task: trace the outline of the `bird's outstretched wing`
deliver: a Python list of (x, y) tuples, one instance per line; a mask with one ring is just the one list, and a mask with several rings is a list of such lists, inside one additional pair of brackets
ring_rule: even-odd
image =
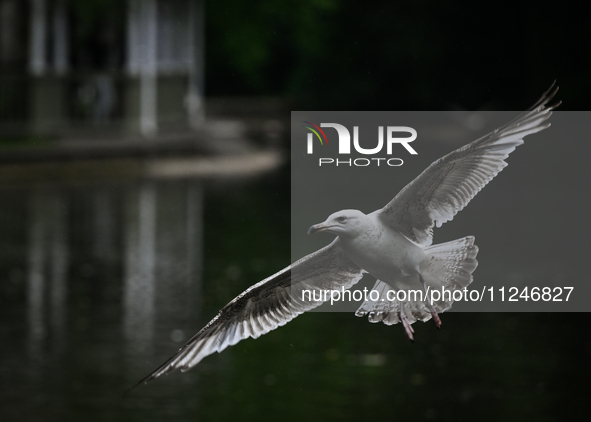
[(515, 148), (522, 144), (525, 136), (538, 132), (550, 126), (546, 121), (551, 115), (553, 111), (560, 103), (550, 106), (546, 106), (559, 89), (553, 84), (530, 110), (523, 113), (509, 123), (485, 136), (450, 153), (433, 163), (415, 179), (399, 192), (394, 199), (378, 212), (379, 218), (385, 223), (420, 245), (427, 246), (432, 243), (433, 225), (439, 227), (444, 223), (453, 219), (456, 213), (463, 209), (476, 194), (508, 164), (504, 161)]
[(360, 280), (365, 272), (346, 257), (342, 251), (338, 238), (329, 245), (303, 258), (286, 268), (249, 288), (230, 302), (202, 329), (194, 336), (171, 358), (149, 375), (137, 383), (133, 388), (142, 383), (146, 383), (178, 368), (184, 372), (196, 365), (205, 357), (215, 352), (220, 352), (229, 346), (249, 337), (256, 338), (285, 324), (300, 314), (318, 306), (324, 302), (311, 300), (322, 296), (303, 294), (304, 290), (318, 291), (347, 289)]

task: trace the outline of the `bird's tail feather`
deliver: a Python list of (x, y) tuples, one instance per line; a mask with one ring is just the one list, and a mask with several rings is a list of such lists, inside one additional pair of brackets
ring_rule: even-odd
[[(450, 308), (453, 302), (453, 292), (464, 288), (472, 282), (472, 273), (477, 267), (476, 256), (479, 248), (474, 244), (474, 237), (469, 236), (448, 242), (431, 246), (424, 249), (426, 256), (420, 266), (420, 272), (429, 290), (447, 291), (447, 295), (437, 295), (429, 294), (427, 298), (440, 299), (433, 302), (433, 306), (437, 312), (442, 312)], [(388, 325), (392, 325), (400, 322), (399, 312), (403, 309), (410, 323), (420, 320), (425, 321), (431, 319), (432, 313), (424, 301), (407, 301), (402, 305), (396, 300), (392, 300), (392, 296), (388, 296), (388, 292), (394, 289), (378, 279), (372, 290), (378, 291), (379, 297), (376, 301), (366, 300), (356, 312), (357, 317), (367, 315), (370, 322), (382, 322)]]
[(426, 257), (420, 265), (420, 271), (424, 279), (426, 284), (431, 290), (435, 289), (442, 293), (449, 291), (448, 295), (443, 294), (442, 300), (436, 301), (432, 304), (438, 312), (442, 312), (451, 307), (453, 300), (448, 296), (452, 296), (454, 291), (463, 289), (469, 285), (473, 280), (472, 275), (478, 264), (476, 257), (479, 248), (474, 244), (474, 236), (468, 236), (463, 238), (440, 244), (430, 246), (424, 249)]

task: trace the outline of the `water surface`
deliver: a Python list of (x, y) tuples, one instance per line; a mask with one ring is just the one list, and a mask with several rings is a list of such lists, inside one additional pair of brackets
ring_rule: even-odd
[(289, 170), (284, 170), (241, 181), (150, 181), (76, 185), (53, 185), (0, 190), (0, 420), (51, 421), (276, 420), (287, 421), (314, 420), (563, 420), (576, 413), (576, 406), (566, 405), (589, 390), (583, 375), (591, 350), (591, 342), (582, 327), (589, 321), (587, 314), (493, 314), (453, 313), (443, 315), (443, 329), (438, 331), (433, 324), (416, 324), (416, 343), (409, 343), (399, 326), (389, 327), (342, 313), (308, 313), (256, 341), (248, 340), (208, 358), (186, 374), (175, 373), (139, 387), (122, 399), (125, 389), (157, 367), (242, 290), (290, 263), (290, 213)]

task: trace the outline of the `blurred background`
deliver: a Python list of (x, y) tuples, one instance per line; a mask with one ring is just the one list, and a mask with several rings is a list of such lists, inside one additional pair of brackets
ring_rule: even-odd
[[(446, 314), (442, 331), (423, 324), (412, 345), (398, 328), (371, 324), (350, 314), (308, 314), (257, 340), (248, 340), (205, 360), (191, 372), (163, 377), (121, 399), (122, 391), (157, 367), (241, 291), (290, 263), (290, 203), (289, 128), (290, 110), (524, 110), (556, 79), (563, 111), (587, 110), (590, 84), (588, 13), (574, 4), (538, 1), (484, 3), (408, 1), (267, 0), (248, 2), (233, 0), (0, 0), (0, 419), (4, 421), (155, 420), (349, 420), (370, 419), (455, 420), (563, 420), (578, 415), (587, 395), (591, 339), (587, 333), (589, 315), (572, 313)], [(540, 200), (549, 221), (538, 219), (527, 228), (544, 231), (544, 224), (582, 224), (568, 214), (568, 207), (577, 208), (577, 217), (590, 208), (585, 192), (589, 144), (584, 137), (561, 139), (560, 148), (544, 147), (532, 168), (546, 161), (562, 203)], [(550, 248), (576, 248), (576, 257), (587, 252), (588, 232), (571, 230), (573, 243), (558, 243)], [(510, 204), (491, 211), (486, 221), (513, 210)], [(522, 191), (525, 198), (536, 189), (534, 177)], [(547, 275), (533, 269), (531, 256), (523, 273)], [(576, 191), (565, 176), (578, 178)], [(564, 274), (585, 274), (568, 268)]]

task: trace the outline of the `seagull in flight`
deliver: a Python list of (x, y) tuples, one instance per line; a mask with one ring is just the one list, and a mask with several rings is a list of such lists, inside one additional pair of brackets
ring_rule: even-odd
[(386, 206), (369, 214), (356, 210), (343, 210), (330, 215), (324, 222), (311, 226), (307, 234), (325, 232), (337, 236), (329, 245), (302, 258), (286, 268), (248, 288), (222, 308), (216, 316), (167, 361), (131, 388), (178, 369), (187, 371), (213, 352), (220, 352), (246, 338), (256, 338), (286, 324), (299, 315), (322, 304), (322, 293), (349, 289), (367, 273), (377, 279), (373, 288), (380, 296), (371, 295), (356, 312), (356, 316), (367, 316), (370, 322), (382, 322), (388, 325), (401, 323), (408, 338), (413, 339), (413, 322), (433, 319), (438, 328), (442, 325), (439, 314), (450, 308), (453, 301), (449, 296), (438, 301), (422, 300), (392, 301), (393, 293), (418, 289), (426, 293), (429, 289), (462, 290), (472, 282), (472, 273), (476, 269), (478, 249), (471, 236), (432, 246), (433, 229), (452, 219), (490, 181), (508, 164), (504, 161), (516, 147), (524, 143), (523, 138), (547, 128), (552, 111), (561, 104), (547, 105), (559, 89), (553, 84), (533, 106), (509, 123), (437, 160), (398, 193)]

